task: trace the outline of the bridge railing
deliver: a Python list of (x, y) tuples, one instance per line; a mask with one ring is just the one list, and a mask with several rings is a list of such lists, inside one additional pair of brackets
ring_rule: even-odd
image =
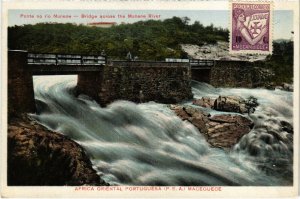
[(193, 68), (193, 66), (199, 67), (203, 66), (204, 67), (210, 67), (214, 66), (214, 60), (208, 60), (194, 59), (190, 59), (190, 64)]
[(37, 64), (42, 65), (40, 64), (47, 65), (105, 65), (107, 62), (107, 57), (102, 55), (86, 55), (66, 54), (57, 54), (37, 53), (28, 53), (27, 59), (27, 63), (30, 64)]
[(182, 59), (170, 58), (166, 58), (165, 61), (168, 62), (181, 62), (179, 63), (186, 62), (191, 64), (189, 65), (193, 68), (204, 68), (213, 67), (215, 63), (215, 61), (213, 60), (196, 59)]

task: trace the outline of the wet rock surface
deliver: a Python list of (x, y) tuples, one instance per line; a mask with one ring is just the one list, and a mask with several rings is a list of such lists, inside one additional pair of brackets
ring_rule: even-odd
[(214, 107), (213, 107), (215, 110), (229, 112), (246, 113), (247, 113), (246, 104), (245, 100), (243, 98), (236, 96), (220, 96), (215, 100), (214, 105)]
[(229, 148), (233, 146), (239, 141), (242, 136), (250, 132), (250, 131), (253, 126), (253, 122), (250, 120), (242, 116), (238, 115), (216, 115), (212, 117), (209, 117), (209, 121), (206, 125), (208, 130), (207, 134), (209, 139), (208, 138), (208, 142), (212, 145), (216, 147), (225, 148)]
[(193, 101), (193, 105), (195, 105), (207, 108), (211, 108), (215, 110), (227, 112), (246, 113), (248, 113), (247, 101), (244, 99), (238, 96), (219, 96), (218, 98), (214, 99), (215, 98), (205, 97), (200, 98), (202, 99), (197, 99)]
[(63, 135), (55, 132), (50, 131), (25, 116), (21, 116), (21, 117), (10, 120), (8, 124), (8, 185), (51, 185), (69, 185), (73, 186), (78, 185), (109, 185), (100, 178), (92, 167), (91, 162), (81, 146), (75, 142)]
[(216, 99), (214, 99), (207, 97), (202, 97), (201, 99), (197, 99), (193, 101), (193, 104), (196, 105), (201, 106), (207, 108), (213, 108), (215, 100)]
[(207, 129), (206, 124), (208, 121), (208, 117), (209, 115), (201, 111), (194, 108), (188, 106), (172, 105), (170, 107), (176, 114), (179, 117), (183, 120), (186, 120), (193, 124), (193, 125), (199, 129), (199, 131), (205, 135), (207, 134)]
[(198, 109), (187, 106), (173, 105), (169, 107), (176, 113), (176, 115), (183, 120), (186, 120), (192, 123), (205, 137), (207, 141), (211, 146), (215, 147), (219, 147), (224, 149), (228, 149), (234, 146), (240, 139), (244, 135), (250, 132), (250, 131), (253, 126), (253, 122), (247, 118), (239, 115), (234, 115), (226, 114), (211, 116)]
[(277, 86), (275, 86), (275, 89), (283, 90), (286, 91), (293, 92), (294, 88), (293, 84), (283, 83), (281, 85)]

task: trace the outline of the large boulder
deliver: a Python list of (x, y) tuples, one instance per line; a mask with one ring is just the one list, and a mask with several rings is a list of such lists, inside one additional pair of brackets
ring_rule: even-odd
[(23, 116), (22, 118), (15, 118), (9, 121), (8, 128), (8, 185), (22, 185), (20, 186), (28, 185), (32, 186), (37, 185), (73, 185), (109, 185), (101, 179), (93, 168), (91, 162), (81, 146), (75, 142), (63, 135), (55, 132), (50, 131), (33, 121)]
[(202, 107), (214, 109), (218, 111), (242, 113), (249, 113), (254, 112), (256, 107), (259, 105), (257, 101), (257, 99), (252, 96), (246, 99), (246, 100), (238, 96), (219, 96), (217, 99), (208, 97), (203, 97), (200, 99), (196, 99), (193, 101), (193, 105), (201, 106)]
[(209, 121), (206, 125), (207, 129), (207, 133), (208, 141), (212, 146), (224, 148), (230, 148), (236, 144), (240, 139), (242, 136), (250, 132), (250, 131), (253, 126), (253, 122), (247, 118), (239, 115), (216, 115), (212, 117), (208, 117)]
[(187, 120), (188, 121), (198, 128), (199, 132), (204, 135), (204, 136), (207, 141), (211, 146), (225, 149), (229, 149), (233, 147), (240, 139), (244, 135), (250, 132), (250, 131), (253, 126), (253, 122), (247, 118), (239, 115), (234, 115), (226, 114), (216, 115), (211, 117), (210, 115), (198, 109), (189, 106), (171, 105), (170, 109), (177, 113), (175, 114), (183, 120)]
[(196, 105), (201, 106), (207, 108), (212, 108), (214, 105), (215, 99), (214, 99), (207, 97), (202, 97), (201, 99), (197, 99), (193, 101), (193, 105)]
[(208, 122), (207, 117), (208, 115), (201, 111), (194, 108), (188, 106), (172, 105), (170, 106), (171, 110), (173, 110), (176, 114), (179, 117), (183, 120), (186, 120), (193, 124), (194, 126), (198, 128), (198, 129), (201, 133), (206, 134), (207, 132), (206, 123)]
[(246, 107), (246, 101), (242, 98), (238, 96), (220, 96), (215, 100), (213, 108), (216, 110), (220, 111), (229, 112), (245, 113), (249, 112), (248, 111)]

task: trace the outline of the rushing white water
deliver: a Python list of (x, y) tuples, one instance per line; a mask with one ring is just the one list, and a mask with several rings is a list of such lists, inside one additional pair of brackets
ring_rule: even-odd
[(292, 124), (292, 93), (281, 91), (273, 91), (254, 89), (216, 89), (206, 84), (193, 82), (193, 92), (196, 98), (204, 96), (213, 96), (233, 94), (245, 97), (251, 95), (258, 98), (260, 105), (255, 113), (251, 117), (256, 124), (254, 129), (248, 134), (244, 136), (231, 152), (226, 152), (220, 149), (211, 148), (201, 134), (193, 125), (178, 118), (166, 105), (152, 102), (140, 104), (136, 104), (126, 101), (117, 101), (102, 109), (97, 103), (88, 97), (83, 95), (77, 97), (73, 94), (76, 83), (76, 76), (50, 76), (46, 77), (34, 77), (35, 95), (38, 110), (37, 114), (31, 116), (48, 128), (68, 136), (84, 147), (91, 159), (95, 169), (104, 180), (113, 185), (258, 185), (290, 185), (292, 181), (292, 135), (286, 132), (282, 125), (284, 121)]

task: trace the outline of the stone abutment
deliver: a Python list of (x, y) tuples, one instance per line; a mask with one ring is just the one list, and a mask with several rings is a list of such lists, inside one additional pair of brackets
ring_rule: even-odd
[(27, 51), (8, 51), (8, 109), (8, 117), (14, 116), (20, 113), (32, 113), (36, 111), (34, 96), (33, 82), (31, 70), (28, 69), (27, 64)]
[(178, 63), (156, 62), (147, 62), (113, 61), (103, 67), (103, 71), (101, 71), (100, 77), (92, 73), (79, 73), (78, 78), (78, 90), (95, 98), (101, 105), (105, 105), (118, 99), (123, 100), (127, 100), (135, 102), (141, 102), (154, 101), (162, 103), (174, 103), (193, 98), (192, 97), (191, 84), (191, 71), (188, 63)]

